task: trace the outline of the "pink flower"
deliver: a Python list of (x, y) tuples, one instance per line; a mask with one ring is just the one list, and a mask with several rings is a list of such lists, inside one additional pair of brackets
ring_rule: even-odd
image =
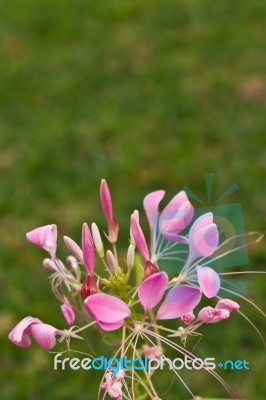
[(229, 299), (220, 299), (215, 308), (218, 309), (224, 309), (230, 311), (228, 312), (236, 311), (240, 309), (240, 305), (236, 302)]
[(108, 226), (108, 231), (109, 237), (108, 235), (109, 240), (111, 243), (115, 243), (117, 239), (119, 228), (118, 222), (116, 218), (113, 217), (113, 213), (112, 202), (110, 192), (107, 183), (105, 179), (102, 179), (100, 187), (100, 198), (103, 212), (107, 220)]
[(61, 306), (61, 310), (65, 319), (68, 324), (68, 325), (72, 325), (74, 323), (75, 319), (75, 314), (73, 308), (73, 307), (70, 302), (69, 302), (67, 298), (66, 299), (65, 297), (64, 302)]
[(26, 236), (29, 241), (38, 246), (43, 248), (45, 250), (50, 254), (51, 258), (54, 258), (56, 253), (57, 243), (57, 227), (54, 223), (50, 225), (46, 225), (46, 226), (39, 227), (27, 233)]
[(218, 246), (219, 240), (219, 232), (217, 226), (213, 221), (213, 214), (210, 212), (205, 214), (200, 217), (195, 221), (190, 229), (188, 237), (189, 238), (190, 256), (193, 259), (201, 257), (205, 257), (210, 256), (215, 252)]
[(216, 309), (209, 306), (208, 307), (204, 307), (199, 313), (198, 316), (197, 321), (201, 321), (205, 323), (215, 323), (220, 321), (224, 319), (226, 319), (230, 316), (230, 312), (228, 310), (222, 309)]
[(149, 260), (150, 256), (147, 244), (145, 238), (144, 234), (141, 228), (137, 217), (135, 213), (134, 212), (131, 216), (131, 228), (133, 236), (135, 240), (136, 245), (141, 255), (145, 262)]
[(119, 329), (120, 327), (124, 325), (124, 319), (130, 316), (131, 312), (127, 304), (118, 298), (117, 297), (102, 293), (93, 294), (87, 298), (84, 302), (85, 306), (91, 315), (97, 322), (100, 327), (105, 330), (108, 331)]
[(18, 346), (23, 347), (28, 347), (31, 345), (30, 334), (35, 340), (43, 349), (48, 350), (52, 349), (56, 345), (56, 340), (55, 336), (57, 335), (58, 331), (57, 329), (50, 325), (43, 323), (39, 319), (35, 318), (29, 316), (20, 321), (13, 329), (9, 334), (9, 338), (12, 342)]
[(86, 268), (88, 275), (93, 276), (95, 264), (95, 254), (93, 241), (91, 233), (89, 228), (87, 224), (85, 222), (82, 227), (82, 249), (84, 264)]

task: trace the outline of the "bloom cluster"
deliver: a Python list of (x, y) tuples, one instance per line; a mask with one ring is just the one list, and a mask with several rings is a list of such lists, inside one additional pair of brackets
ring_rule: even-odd
[[(119, 224), (113, 213), (113, 207), (110, 192), (106, 181), (102, 180), (100, 188), (100, 199), (103, 212), (107, 221), (107, 231), (105, 235), (110, 247), (106, 252), (99, 228), (96, 223), (82, 225), (81, 246), (68, 236), (64, 236), (64, 242), (71, 254), (67, 258), (65, 264), (57, 255), (57, 226), (53, 224), (40, 227), (27, 233), (27, 240), (49, 252), (49, 258), (44, 258), (43, 267), (51, 271), (51, 282), (54, 293), (61, 303), (61, 310), (69, 329), (59, 329), (43, 322), (37, 318), (29, 316), (20, 321), (9, 334), (9, 339), (18, 346), (27, 347), (31, 344), (31, 336), (44, 350), (50, 350), (55, 347), (57, 338), (61, 341), (66, 340), (67, 347), (72, 339), (80, 339), (84, 331), (97, 327), (103, 332), (116, 331), (122, 343), (112, 356), (121, 358), (130, 353), (132, 357), (143, 355), (153, 358), (158, 358), (164, 353), (167, 346), (192, 360), (196, 357), (185, 348), (186, 339), (190, 335), (201, 335), (198, 331), (202, 325), (216, 323), (228, 318), (234, 310), (239, 312), (240, 305), (231, 299), (219, 297), (219, 292), (221, 285), (220, 275), (209, 266), (215, 259), (215, 253), (219, 247), (219, 231), (211, 211), (194, 220), (194, 208), (184, 191), (180, 191), (160, 212), (159, 205), (166, 193), (162, 190), (154, 191), (144, 198), (144, 207), (150, 229), (150, 245), (149, 247), (140, 224), (139, 213), (135, 210), (130, 217), (129, 245), (125, 258), (121, 257), (117, 249)], [(149, 398), (160, 399), (151, 378), (145, 370), (142, 377), (136, 370), (129, 376), (122, 370), (114, 376), (111, 371), (105, 371), (99, 389), (99, 396), (108, 394), (111, 398), (122, 399), (135, 398), (135, 393), (145, 393)], [(184, 266), (171, 277), (161, 269), (161, 260), (168, 258), (182, 260)], [(88, 323), (83, 326), (74, 326), (77, 313), (82, 313)], [(216, 298), (215, 304), (203, 307), (199, 307), (202, 297), (209, 299)], [(208, 370), (230, 393), (230, 389), (215, 371)], [(178, 320), (178, 326), (174, 329), (167, 326), (168, 320)], [(193, 397), (195, 397), (179, 374), (174, 372)], [(177, 343), (168, 337), (181, 339), (181, 344)]]

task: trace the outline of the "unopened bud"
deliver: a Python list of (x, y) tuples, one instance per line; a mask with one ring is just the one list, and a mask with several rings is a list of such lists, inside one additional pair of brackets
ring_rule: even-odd
[(73, 240), (67, 236), (64, 236), (63, 238), (65, 244), (69, 250), (76, 258), (77, 259), (82, 263), (83, 263), (83, 254), (81, 249), (77, 243)]
[(46, 258), (43, 261), (43, 267), (47, 269), (54, 270), (52, 271), (57, 271), (57, 267), (55, 263), (52, 259)]
[(104, 249), (103, 244), (100, 233), (98, 227), (95, 223), (92, 223), (91, 229), (92, 233), (92, 235), (96, 250), (100, 258), (103, 258), (104, 256)]
[(117, 274), (118, 266), (117, 261), (113, 253), (109, 250), (108, 250), (106, 254), (107, 262), (109, 267), (111, 271), (114, 275)]
[[(136, 244), (132, 230), (131, 226), (130, 229), (130, 242), (135, 248), (136, 246)], [(138, 222), (139, 224), (139, 214), (138, 210), (135, 210), (132, 215), (135, 215), (136, 219)]]
[(130, 244), (128, 249), (127, 256), (127, 265), (129, 270), (131, 270), (133, 268), (135, 259), (135, 249), (134, 245)]
[(152, 275), (153, 274), (159, 272), (159, 269), (149, 260), (147, 261), (146, 262), (144, 266), (143, 275), (143, 279), (145, 279)]
[(86, 298), (93, 294), (95, 294), (99, 292), (99, 289), (93, 277), (89, 276), (88, 276), (83, 284), (81, 288), (81, 296), (84, 298)]
[(186, 314), (181, 317), (181, 321), (185, 324), (188, 325), (195, 320), (196, 317), (195, 316), (193, 313), (190, 313)]

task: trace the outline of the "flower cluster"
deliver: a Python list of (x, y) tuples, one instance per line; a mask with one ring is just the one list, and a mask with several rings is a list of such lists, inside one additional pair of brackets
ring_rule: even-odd
[[(9, 335), (9, 339), (18, 346), (27, 347), (31, 344), (30, 336), (46, 351), (54, 348), (58, 336), (60, 341), (66, 340), (68, 346), (73, 338), (79, 339), (85, 330), (98, 328), (103, 332), (115, 331), (121, 340), (121, 344), (114, 354), (123, 357), (129, 354), (133, 357), (145, 355), (149, 358), (159, 358), (168, 346), (193, 360), (195, 356), (184, 347), (188, 336), (201, 335), (197, 331), (204, 324), (216, 323), (228, 318), (234, 310), (239, 312), (239, 304), (233, 300), (220, 297), (221, 279), (219, 274), (209, 266), (215, 259), (215, 253), (222, 245), (219, 241), (219, 232), (211, 211), (194, 220), (194, 208), (184, 191), (179, 192), (160, 212), (159, 205), (166, 193), (161, 189), (147, 195), (144, 200), (144, 206), (150, 229), (150, 247), (148, 245), (140, 223), (138, 210), (133, 212), (130, 219), (129, 244), (125, 258), (121, 257), (117, 249), (119, 223), (113, 215), (113, 207), (110, 192), (106, 181), (102, 180), (100, 188), (100, 199), (103, 212), (106, 218), (108, 231), (105, 235), (110, 247), (106, 252), (98, 225), (84, 223), (82, 227), (81, 246), (69, 237), (64, 236), (64, 242), (71, 254), (67, 258), (65, 263), (57, 257), (57, 227), (53, 224), (37, 228), (27, 233), (27, 240), (47, 251), (50, 257), (43, 260), (43, 267), (51, 271), (51, 282), (54, 293), (61, 303), (61, 310), (69, 329), (58, 329), (31, 316), (25, 318), (16, 325)], [(115, 377), (110, 371), (105, 371), (100, 385), (99, 394), (102, 390), (112, 398), (123, 399), (135, 398), (135, 391), (146, 393), (149, 398), (160, 399), (150, 376), (145, 370), (142, 376), (135, 371), (128, 377), (122, 369)], [(170, 257), (179, 261), (181, 255), (183, 263), (183, 268), (170, 277), (161, 267), (161, 260)], [(73, 326), (77, 313), (81, 313), (89, 323), (83, 326)], [(199, 307), (202, 297), (209, 299), (216, 298), (216, 304)], [(179, 326), (170, 329), (166, 323), (170, 320), (177, 320)], [(208, 371), (216, 378), (230, 391), (226, 384), (215, 371)], [(177, 372), (176, 375), (194, 398), (190, 390)], [(182, 343), (178, 344), (168, 337), (180, 338)], [(127, 384), (128, 378), (132, 384)]]

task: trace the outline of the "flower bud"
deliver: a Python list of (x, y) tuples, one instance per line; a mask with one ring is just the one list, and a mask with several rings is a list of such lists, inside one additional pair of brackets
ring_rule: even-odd
[(181, 321), (185, 324), (188, 325), (195, 320), (196, 317), (195, 316), (193, 313), (188, 313), (181, 317)]
[(135, 255), (135, 248), (133, 244), (130, 244), (128, 248), (127, 257), (127, 265), (129, 270), (131, 270), (132, 269), (134, 265)]
[(46, 258), (43, 261), (43, 267), (47, 269), (54, 270), (52, 271), (57, 271), (57, 267), (55, 263), (52, 259)]
[[(134, 247), (135, 249), (136, 245), (136, 244), (134, 236), (132, 231), (132, 227), (130, 225), (130, 242)], [(134, 215), (137, 222), (139, 223), (139, 214), (138, 210), (134, 210), (133, 214), (131, 215)]]
[(221, 309), (228, 310), (230, 312), (238, 310), (240, 307), (240, 305), (236, 302), (233, 301), (229, 299), (221, 299), (217, 304), (215, 308), (217, 309)]
[(143, 279), (145, 279), (147, 278), (153, 274), (159, 272), (159, 269), (149, 260), (147, 261), (146, 262), (144, 266), (143, 275)]
[(92, 223), (91, 229), (92, 235), (96, 250), (100, 258), (103, 258), (104, 256), (104, 249), (103, 244), (100, 233), (98, 227), (95, 223)]
[(76, 258), (78, 260), (83, 264), (83, 254), (81, 249), (77, 243), (73, 240), (67, 236), (64, 236), (63, 239), (65, 244), (69, 250)]
[(206, 323), (215, 323), (220, 321), (224, 319), (226, 319), (230, 316), (230, 312), (228, 310), (222, 309), (215, 309), (209, 306), (207, 307), (205, 307), (201, 310), (200, 311), (198, 315), (198, 320), (203, 322)]
[(95, 294), (99, 292), (99, 288), (98, 288), (97, 284), (92, 276), (88, 276), (83, 284), (81, 288), (81, 296), (84, 298), (86, 298), (93, 294)]
[(111, 271), (114, 275), (117, 274), (118, 266), (117, 261), (113, 253), (109, 250), (108, 250), (106, 254), (107, 262), (109, 267)]

